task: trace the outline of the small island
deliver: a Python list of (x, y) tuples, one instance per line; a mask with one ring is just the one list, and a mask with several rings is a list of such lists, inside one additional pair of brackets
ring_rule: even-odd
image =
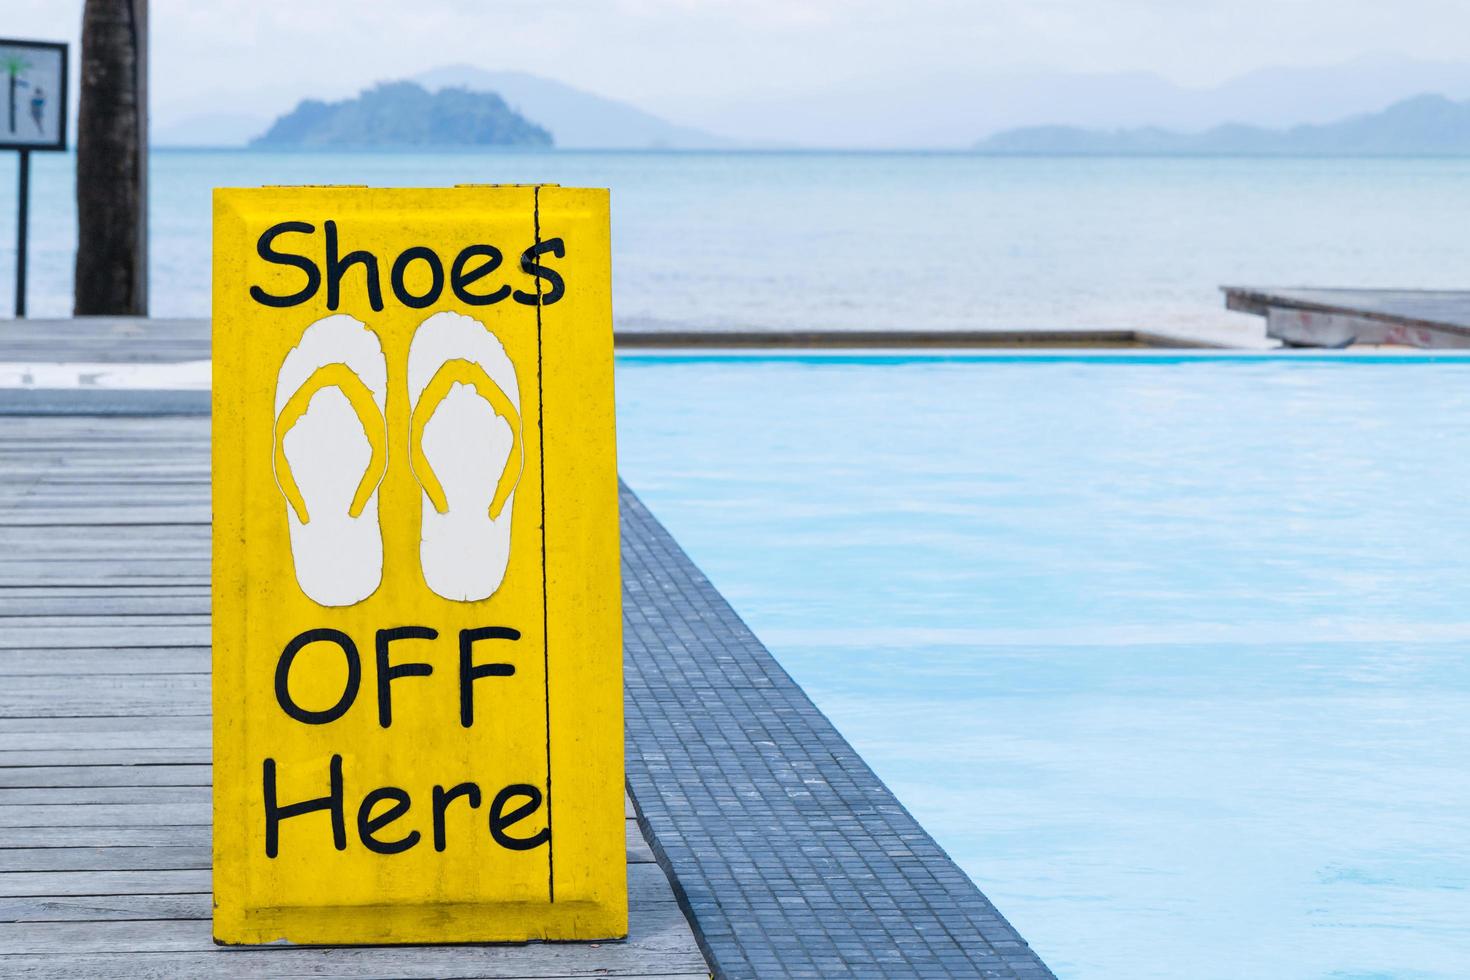
[(279, 117), (264, 134), (251, 141), (252, 148), (318, 147), (465, 146), (509, 146), (550, 147), (554, 142), (550, 132), (511, 109), (497, 93), (473, 92), (463, 88), (445, 88), (433, 93), (416, 83), (403, 81), (379, 84), (350, 99), (330, 103), (312, 99), (304, 100), (288, 113)]

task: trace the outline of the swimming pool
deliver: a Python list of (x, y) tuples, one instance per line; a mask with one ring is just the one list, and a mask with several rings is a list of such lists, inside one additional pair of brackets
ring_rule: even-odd
[(816, 702), (1062, 977), (1465, 977), (1470, 967), (1470, 573), (1470, 361), (1455, 357), (1097, 355), (1020, 357), (620, 357), (618, 373), (621, 471)]

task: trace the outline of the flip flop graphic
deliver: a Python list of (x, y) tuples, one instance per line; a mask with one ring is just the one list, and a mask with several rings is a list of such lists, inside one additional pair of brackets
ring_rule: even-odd
[(440, 312), (425, 320), (415, 332), (408, 356), (408, 384), (411, 405), (410, 464), (422, 490), (421, 565), (427, 586), (437, 595), (457, 602), (487, 599), (501, 586), (508, 565), (515, 490), (525, 465), (519, 391), (515, 369), (500, 340), (480, 322), (458, 313)]
[(387, 466), (385, 404), (387, 385), (386, 363), (378, 337), (353, 317), (337, 314), (312, 323), (285, 357), (276, 381), (273, 462), (276, 481), (284, 498), (296, 581), (307, 596), (322, 606), (348, 606), (369, 597), (382, 581), (383, 553), (377, 491)]

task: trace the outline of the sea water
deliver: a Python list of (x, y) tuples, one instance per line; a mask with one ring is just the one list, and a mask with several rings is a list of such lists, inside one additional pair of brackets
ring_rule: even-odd
[[(624, 327), (855, 329), (1067, 327), (1191, 329), (1253, 319), (1224, 312), (1217, 287), (1225, 283), (1454, 288), (1470, 276), (1470, 159), (1004, 158), (951, 153), (581, 152), (344, 153), (157, 150), (150, 159), (150, 311), (157, 316), (206, 316), (209, 309), (210, 193), (213, 186), (332, 183), (400, 185), (543, 181), (612, 188), (615, 316)], [(69, 315), (76, 232), (71, 154), (33, 154), (30, 309), (37, 316)], [(12, 309), (15, 154), (0, 152), (0, 313)]]
[(1470, 363), (1254, 360), (992, 359), (953, 362), (790, 359), (692, 360), (623, 356), (617, 373), (621, 473), (858, 751), (1062, 977), (1083, 980), (1294, 978), (1463, 978), (1470, 975), (1470, 523)]

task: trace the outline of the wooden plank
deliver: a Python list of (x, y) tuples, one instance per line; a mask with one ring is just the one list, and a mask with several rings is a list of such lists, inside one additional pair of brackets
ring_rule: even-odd
[[(173, 628), (191, 626), (207, 629), (211, 623), (208, 614), (201, 615), (151, 613), (122, 616), (95, 616), (86, 618), (79, 623), (76, 618), (69, 616), (25, 615), (9, 617), (3, 626), (6, 631), (20, 631), (30, 629), (114, 629), (131, 631), (141, 628), (160, 627)], [(208, 647), (208, 642), (197, 645), (201, 647)], [(96, 649), (108, 649), (103, 644)], [(38, 646), (27, 649), (47, 649)]]
[(19, 585), (36, 585), (92, 582), (106, 586), (117, 584), (151, 584), (208, 586), (209, 578), (202, 564), (190, 558), (163, 558), (143, 559), (99, 557), (90, 560), (64, 557), (21, 561), (0, 557), (0, 580)]
[[(81, 528), (86, 534), (73, 536), (74, 526), (43, 527), (0, 527), (0, 547), (5, 549), (4, 561), (11, 565), (30, 565), (46, 562), (66, 562), (80, 563), (105, 561), (111, 563), (130, 560), (134, 562), (168, 562), (207, 559), (208, 544), (200, 542), (177, 542), (170, 545), (160, 545), (157, 541), (135, 540), (135, 534), (158, 535), (158, 529), (113, 528), (101, 534), (93, 527)], [(17, 532), (51, 538), (46, 542), (16, 541)]]
[(125, 595), (107, 591), (100, 595), (59, 594), (15, 596), (8, 590), (0, 589), (0, 629), (4, 628), (4, 620), (14, 617), (42, 615), (49, 616), (65, 615), (75, 621), (101, 617), (140, 615), (208, 615), (210, 602), (205, 595)]
[(0, 873), (16, 872), (177, 870), (208, 869), (211, 863), (210, 845), (181, 846), (171, 845), (135, 845), (130, 846), (56, 847), (26, 848), (0, 848)]
[(181, 827), (51, 827), (7, 828), (1, 836), (5, 848), (77, 848), (122, 846), (139, 847), (210, 846), (211, 829), (207, 824)]
[[(100, 718), (96, 717), (70, 718), (45, 717), (31, 718), (16, 718), (0, 717), (0, 735), (19, 733), (69, 733), (80, 735), (95, 733), (106, 733), (110, 735), (127, 732), (209, 732), (210, 720), (196, 715), (171, 714), (159, 717)], [(16, 748), (8, 738), (0, 741), (7, 748)]]
[(161, 919), (210, 919), (211, 911), (209, 897), (196, 894), (158, 895), (19, 897), (0, 898), (0, 922), (85, 921), (89, 922)]
[[(207, 952), (216, 963), (236, 959), (253, 960), (255, 968), (273, 970), (280, 957), (305, 950), (215, 947), (207, 923), (194, 919), (160, 919), (141, 923), (121, 921), (0, 923), (0, 966), (12, 956), (103, 953), (175, 952)], [(700, 968), (702, 961), (691, 962), (681, 943), (682, 914), (673, 900), (646, 904), (636, 922), (630, 920), (630, 935), (626, 941), (601, 943), (603, 970), (631, 967), (647, 972), (670, 972)], [(464, 947), (465, 952), (478, 952), (482, 967), (492, 961), (503, 968), (541, 971), (541, 975), (558, 975), (585, 970), (587, 961), (585, 944), (527, 944), (490, 947)], [(425, 968), (443, 952), (459, 952), (451, 947), (389, 948), (370, 949), (379, 959), (409, 964), (433, 977), (439, 970)], [(512, 977), (538, 975), (533, 973), (506, 972), (501, 975)], [(258, 955), (268, 951), (269, 959)]]
[(101, 527), (179, 525), (186, 524), (207, 525), (210, 515), (207, 507), (194, 505), (173, 505), (163, 504), (158, 506), (145, 506), (107, 511), (70, 511), (53, 507), (9, 508), (0, 519), (0, 526), (51, 526), (73, 524), (86, 524)]
[[(105, 685), (91, 683), (88, 678), (63, 675), (18, 675), (10, 678), (0, 694), (0, 714), (16, 717), (8, 708), (40, 699), (44, 706), (48, 697), (55, 706), (65, 705), (74, 696), (88, 704), (115, 705), (138, 699), (164, 698), (165, 710), (157, 711), (159, 715), (167, 714), (166, 704), (198, 704), (207, 701), (209, 694), (208, 676), (193, 673), (152, 676), (123, 672), (110, 677)], [(89, 716), (107, 713), (100, 710), (80, 713)], [(60, 716), (65, 712), (58, 710), (44, 713)], [(128, 648), (118, 647), (119, 652)]]
[(0, 714), (16, 717), (31, 715), (64, 715), (87, 716), (156, 714), (163, 715), (175, 709), (197, 713), (208, 710), (210, 681), (208, 674), (173, 674), (153, 677), (118, 674), (108, 676), (106, 684), (83, 677), (46, 676), (40, 677), (18, 676), (10, 678), (4, 689), (0, 689)]
[(79, 805), (63, 804), (33, 804), (23, 807), (0, 807), (0, 828), (24, 827), (107, 826), (111, 827), (205, 825), (210, 824), (211, 808), (207, 803), (156, 803)]
[[(24, 676), (39, 677), (63, 675), (72, 672), (92, 677), (138, 673), (156, 676), (175, 674), (206, 674), (211, 669), (207, 650), (194, 647), (159, 648), (129, 648), (126, 657), (118, 655), (121, 647), (102, 650), (91, 648), (50, 648), (42, 652), (16, 647), (0, 648), (0, 675), (15, 677)], [(4, 621), (0, 619), (0, 631), (5, 630)]]
[(118, 585), (184, 587), (191, 589), (209, 588), (209, 577), (195, 574), (169, 575), (122, 570), (73, 567), (69, 569), (54, 570), (22, 566), (19, 571), (0, 562), (0, 590), (14, 587), (35, 588), (39, 587), (92, 588), (106, 588)]
[(209, 625), (177, 625), (143, 624), (123, 628), (109, 625), (93, 625), (84, 621), (75, 625), (61, 626), (12, 626), (8, 622), (0, 633), (0, 650), (14, 650), (94, 648), (124, 649), (170, 647), (206, 647), (210, 641)]
[[(210, 802), (206, 793), (191, 801), (179, 802), (158, 802), (159, 798), (172, 800), (178, 795), (184, 795), (184, 787), (155, 793), (151, 799), (124, 803), (37, 802), (33, 800), (22, 806), (0, 806), (0, 828), (37, 827), (130, 827), (208, 825), (210, 821)], [(27, 792), (43, 793), (47, 791), (5, 790), (5, 794)]]
[(1281, 340), (1293, 347), (1315, 347), (1342, 348), (1355, 345), (1386, 345), (1412, 347), (1424, 349), (1470, 349), (1470, 334), (1352, 314), (1272, 307), (1267, 312), (1267, 336)]
[[(7, 828), (0, 841), (0, 850), (42, 848), (146, 847), (209, 846), (210, 836), (208, 823), (201, 823), (184, 826), (130, 826), (121, 828), (105, 825), (81, 826), (51, 826)], [(652, 852), (632, 817), (625, 817), (628, 855), (630, 863), (647, 863), (653, 860)]]
[(1227, 308), (1266, 317), (1268, 335), (1296, 346), (1342, 346), (1346, 344), (1386, 344), (1438, 349), (1470, 347), (1470, 291), (1222, 286)]
[[(51, 748), (176, 748), (182, 745), (194, 745), (194, 739), (209, 735), (209, 716), (205, 713), (171, 713), (162, 715), (62, 717), (56, 716), (0, 717), (0, 737), (4, 751)], [(45, 739), (70, 739), (57, 745), (39, 743)]]
[[(624, 967), (600, 969), (564, 960), (563, 947), (546, 945), (531, 948), (557, 950), (558, 968), (577, 972), (549, 973), (520, 958), (504, 966), (499, 961), (517, 947), (403, 947), (394, 957), (386, 950), (326, 950), (273, 948), (254, 950), (224, 949), (210, 952), (142, 953), (123, 958), (102, 954), (66, 955), (62, 957), (18, 956), (4, 962), (18, 976), (73, 979), (82, 976), (95, 980), (176, 980), (182, 976), (250, 980), (269, 975), (274, 980), (317, 980), (325, 976), (347, 978), (436, 978), (440, 980), (500, 980), (505, 977), (544, 980), (570, 980), (574, 977), (625, 977), (631, 980), (709, 980), (705, 967), (644, 963), (635, 958)], [(616, 949), (618, 944), (603, 944), (602, 949)], [(665, 972), (649, 972), (663, 966)]]
[[(110, 749), (9, 751), (0, 750), (0, 768), (13, 767), (51, 767), (59, 765), (92, 766), (110, 765), (123, 767), (166, 764), (207, 764), (211, 761), (209, 750), (168, 747), (153, 749)], [(207, 718), (207, 711), (194, 713)]]
[[(128, 652), (124, 661), (116, 651), (101, 651), (91, 648), (79, 648), (74, 652), (64, 648), (52, 648), (32, 658), (28, 649), (12, 646), (0, 649), (0, 676), (21, 677), (65, 676), (71, 671), (89, 677), (102, 677), (139, 672), (162, 676), (166, 674), (209, 674), (209, 652), (186, 646), (159, 649), (143, 648)], [(8, 748), (23, 748), (20, 744)], [(5, 628), (0, 620), (0, 631)]]
[(90, 318), (80, 319), (41, 319), (6, 321), (0, 328), (0, 360), (19, 363), (35, 362), (54, 363), (60, 360), (107, 364), (177, 362), (207, 360), (210, 356), (210, 327), (207, 319), (172, 319)]
[[(207, 897), (210, 893), (210, 872), (206, 869), (193, 870), (83, 871), (0, 872), (0, 897), (40, 897), (94, 895), (144, 895), (196, 893)], [(661, 868), (654, 863), (637, 863), (628, 866), (629, 902), (640, 903), (667, 893), (670, 886)]]
[(210, 767), (207, 763), (195, 765), (56, 766), (0, 768), (0, 791), (16, 788), (131, 786), (173, 787), (178, 786), (210, 786)]
[[(84, 731), (69, 735), (63, 732), (16, 732), (5, 736), (7, 750), (62, 750), (69, 747), (81, 749), (170, 748), (192, 748), (207, 749), (211, 745), (207, 716), (199, 714), (171, 720), (193, 720), (198, 726), (193, 730), (174, 729), (149, 731), (145, 729), (132, 731)], [(7, 719), (13, 722), (99, 721), (162, 720), (135, 716), (131, 718), (60, 719), (52, 717)]]
[(73, 600), (94, 597), (100, 600), (114, 599), (120, 602), (127, 599), (180, 598), (192, 600), (201, 597), (208, 599), (208, 583), (201, 586), (177, 585), (142, 585), (126, 582), (115, 582), (101, 586), (72, 586), (61, 584), (44, 584), (14, 585), (0, 589), (0, 597), (9, 602), (20, 602), (33, 599), (54, 599)]
[[(7, 834), (6, 846), (0, 848), (0, 872), (159, 870), (209, 869), (211, 862), (210, 846), (206, 835), (190, 830), (191, 843), (158, 843), (156, 838), (141, 842), (133, 837), (121, 838), (114, 829), (91, 838), (94, 842), (83, 845), (76, 842), (66, 828), (25, 828), (43, 833), (28, 835), (27, 841), (39, 846), (21, 847)], [(626, 821), (626, 848), (628, 864), (652, 863), (654, 859), (651, 849), (634, 821)]]
[[(683, 330), (673, 329), (639, 330), (621, 329), (616, 334), (617, 347), (624, 349), (889, 349), (932, 348), (950, 349), (1012, 347), (1135, 347), (1144, 343), (1137, 331), (1129, 328), (1041, 328), (861, 330), (857, 329), (817, 330)], [(1171, 337), (1155, 333), (1160, 346), (1173, 346)]]
[(162, 541), (156, 529), (116, 528), (101, 535), (91, 526), (67, 525), (47, 528), (23, 527), (0, 527), (0, 548), (5, 549), (6, 561), (28, 563), (43, 560), (91, 561), (105, 559), (131, 558), (141, 560), (208, 559), (208, 541), (173, 540), (174, 528)]
[(39, 897), (71, 895), (181, 894), (190, 893), (208, 895), (210, 891), (210, 874), (199, 870), (149, 871), (28, 872), (9, 872), (0, 874), (0, 897)]
[(206, 786), (171, 786), (166, 789), (152, 786), (7, 788), (0, 791), (0, 807), (30, 807), (38, 805), (57, 805), (90, 806), (102, 804), (156, 804), (165, 799), (172, 805), (188, 804), (206, 807), (212, 802), (210, 787)]

